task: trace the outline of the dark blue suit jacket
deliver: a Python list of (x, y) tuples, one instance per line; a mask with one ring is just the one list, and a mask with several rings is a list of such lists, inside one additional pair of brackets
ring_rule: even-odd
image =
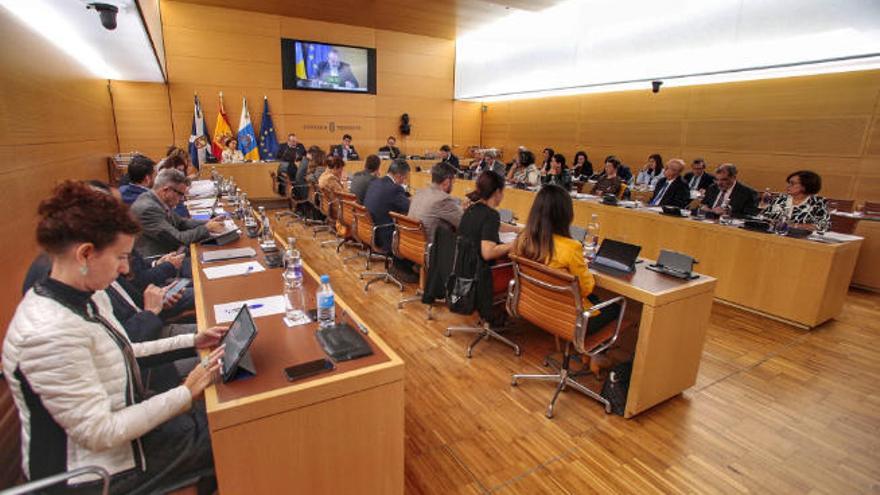
[[(410, 206), (410, 200), (402, 186), (395, 184), (389, 175), (380, 179), (374, 180), (369, 184), (363, 203), (370, 213), (375, 225), (392, 224), (392, 219), (388, 213), (392, 211), (406, 215)], [(393, 227), (378, 229), (376, 236), (376, 245), (385, 252), (390, 251), (393, 232)]]

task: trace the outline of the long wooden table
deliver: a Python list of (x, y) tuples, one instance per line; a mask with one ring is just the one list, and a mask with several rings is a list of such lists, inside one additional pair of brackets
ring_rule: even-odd
[(215, 168), (220, 175), (228, 178), (232, 177), (241, 190), (247, 192), (250, 199), (258, 199), (278, 198), (277, 192), (273, 189), (270, 172), (276, 172), (281, 162), (275, 161), (267, 162), (239, 163), (225, 163), (211, 164), (202, 168), (201, 174), (203, 178), (209, 178), (211, 167)]
[[(366, 327), (353, 310), (337, 294), (336, 301), (337, 319), (366, 329), (374, 355), (364, 358), (338, 363), (335, 371), (292, 383), (283, 376), (284, 368), (325, 356), (315, 337), (316, 323), (289, 328), (282, 321), (283, 314), (254, 319), (259, 332), (250, 350), (257, 372), (255, 376), (209, 387), (205, 393), (206, 404), (220, 494), (333, 493), (401, 494), (404, 487), (404, 363), (376, 332)], [(213, 305), (282, 294), (281, 269), (207, 281), (199, 261), (200, 252), (217, 248), (193, 245), (191, 249), (198, 326), (201, 331), (215, 323)], [(307, 307), (313, 308), (318, 275), (304, 264)], [(254, 247), (265, 267), (257, 241), (243, 236), (240, 240), (222, 248)], [(210, 264), (214, 267), (243, 260)], [(279, 248), (284, 249), (284, 241), (279, 239)]]
[[(611, 238), (642, 246), (641, 256), (655, 260), (662, 248), (685, 253), (699, 260), (698, 270), (719, 280), (714, 296), (720, 301), (804, 328), (812, 328), (840, 314), (859, 254), (861, 241), (827, 244), (753, 232), (734, 227), (663, 215), (647, 209), (630, 209), (604, 205), (597, 202), (576, 200), (574, 204), (575, 225), (586, 226), (594, 213), (599, 216), (602, 238)], [(500, 207), (512, 210), (523, 223), (527, 217), (536, 193), (507, 187)], [(474, 187), (472, 181), (456, 180), (452, 195), (462, 196)], [(431, 182), (428, 174), (412, 174), (410, 182), (413, 189), (425, 187)]]

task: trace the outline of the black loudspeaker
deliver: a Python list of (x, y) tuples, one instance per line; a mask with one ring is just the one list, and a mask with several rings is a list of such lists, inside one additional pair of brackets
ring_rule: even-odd
[(400, 118), (400, 123), (399, 130), (401, 135), (406, 136), (410, 135), (411, 133), (410, 117), (409, 117), (408, 113), (403, 113)]

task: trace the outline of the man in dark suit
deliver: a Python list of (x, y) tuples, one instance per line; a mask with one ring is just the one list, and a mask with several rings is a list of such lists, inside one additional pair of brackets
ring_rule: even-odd
[(158, 175), (151, 190), (140, 195), (131, 207), (131, 213), (140, 223), (143, 230), (135, 243), (135, 248), (143, 256), (163, 255), (182, 246), (187, 247), (192, 243), (208, 239), (213, 234), (222, 233), (225, 228), (223, 217), (216, 217), (206, 222), (182, 217), (173, 211), (186, 194), (187, 180), (183, 173), (175, 169), (164, 169)]
[(327, 56), (327, 60), (319, 64), (317, 78), (320, 82), (322, 86), (326, 86), (348, 88), (359, 88), (360, 86), (348, 63), (343, 62), (339, 59), (340, 55), (337, 49), (332, 48)]
[(705, 172), (707, 166), (703, 158), (697, 158), (693, 160), (691, 167), (693, 172), (690, 172), (683, 177), (688, 186), (690, 191), (698, 191), (705, 192), (714, 182), (714, 176)]
[(286, 142), (280, 145), (277, 155), (279, 161), (291, 164), (297, 162), (299, 162), (306, 153), (306, 150), (303, 144), (298, 142), (296, 135), (294, 133), (290, 133), (287, 138)]
[(352, 143), (352, 136), (348, 134), (343, 135), (343, 140), (342, 144), (332, 146), (331, 148), (330, 155), (332, 156), (341, 158), (346, 161), (353, 160), (359, 160), (360, 158)]
[[(408, 180), (411, 167), (405, 160), (400, 159), (394, 161), (389, 167), (387, 174), (383, 177), (373, 181), (369, 184), (363, 203), (370, 213), (375, 225), (391, 224), (392, 220), (389, 214), (391, 211), (407, 215), (410, 205), (410, 200), (406, 193), (404, 186)], [(393, 228), (383, 228), (376, 233), (376, 243), (379, 248), (390, 252)]]
[(445, 144), (440, 147), (439, 151), (440, 157), (442, 162), (447, 163), (453, 166), (458, 170), (460, 167), (459, 158), (451, 152), (451, 146)]
[(740, 217), (757, 213), (758, 197), (757, 192), (744, 184), (737, 181), (737, 169), (735, 165), (729, 163), (720, 165), (716, 171), (715, 183), (708, 188), (702, 202), (701, 210), (719, 215), (724, 214), (724, 206), (726, 202), (731, 216)]
[(681, 173), (686, 165), (682, 159), (673, 159), (668, 161), (664, 170), (664, 177), (659, 180), (655, 187), (653, 196), (650, 202), (650, 206), (675, 206), (681, 208), (686, 207), (691, 200), (689, 190), (687, 185), (681, 178)]
[(400, 150), (396, 146), (396, 138), (392, 136), (388, 136), (386, 143), (386, 145), (378, 149), (379, 153), (387, 153), (390, 159), (394, 160), (400, 157)]

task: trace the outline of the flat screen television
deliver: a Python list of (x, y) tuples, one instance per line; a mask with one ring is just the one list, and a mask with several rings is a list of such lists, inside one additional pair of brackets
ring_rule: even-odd
[(283, 89), (294, 89), (353, 93), (376, 94), (376, 49), (281, 38)]

